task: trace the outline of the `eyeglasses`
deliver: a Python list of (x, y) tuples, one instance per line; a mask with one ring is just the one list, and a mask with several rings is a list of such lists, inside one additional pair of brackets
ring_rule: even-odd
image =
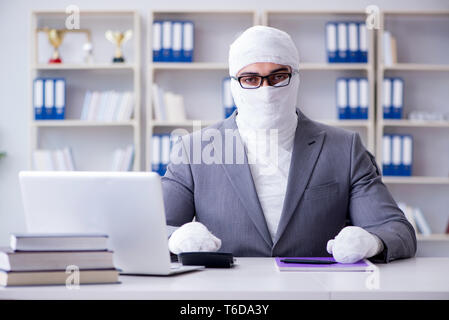
[(266, 76), (252, 75), (246, 75), (237, 77), (231, 76), (231, 78), (239, 82), (240, 86), (245, 89), (256, 89), (260, 87), (263, 83), (266, 78), (269, 85), (275, 87), (283, 87), (289, 85), (291, 77), (294, 74), (298, 72), (294, 69), (291, 73), (287, 72), (282, 72), (270, 74)]

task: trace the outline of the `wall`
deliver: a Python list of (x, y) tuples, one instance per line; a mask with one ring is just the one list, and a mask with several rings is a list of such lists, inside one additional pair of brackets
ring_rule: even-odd
[[(146, 90), (145, 84), (146, 30), (146, 22), (149, 10), (173, 9), (180, 10), (186, 7), (186, 1), (172, 0), (163, 2), (139, 0), (115, 1), (106, 0), (96, 1), (91, 0), (61, 1), (39, 0), (41, 1), (23, 0), (6, 1), (0, 0), (0, 98), (0, 150), (5, 150), (8, 154), (6, 158), (0, 160), (0, 245), (8, 245), (10, 232), (23, 231), (25, 226), (17, 175), (20, 170), (27, 169), (28, 165), (29, 131), (28, 127), (29, 111), (29, 100), (30, 26), (30, 11), (35, 10), (64, 10), (68, 5), (73, 4), (79, 6), (81, 10), (94, 9), (105, 10), (134, 9), (140, 11), (142, 22), (142, 92)], [(248, 0), (243, 2), (238, 0), (216, 1), (189, 0), (188, 9), (248, 9), (252, 10), (277, 9), (318, 10), (363, 10), (367, 5), (374, 4), (385, 10), (449, 10), (449, 2), (445, 0), (436, 0), (422, 1), (416, 0), (386, 1), (367, 1), (359, 0), (335, 1), (279, 0), (275, 2), (267, 0)], [(142, 109), (145, 105), (145, 96), (143, 93), (142, 102)], [(428, 246), (431, 251), (433, 246)]]

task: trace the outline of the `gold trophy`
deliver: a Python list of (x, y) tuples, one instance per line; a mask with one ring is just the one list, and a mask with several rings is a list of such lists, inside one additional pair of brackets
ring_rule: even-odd
[(90, 30), (82, 29), (76, 29), (72, 30), (66, 29), (53, 29), (46, 27), (41, 29), (37, 29), (37, 32), (45, 32), (47, 35), (50, 43), (53, 47), (53, 52), (52, 57), (49, 59), (49, 63), (63, 63), (59, 53), (59, 48), (63, 41), (65, 33), (70, 32), (78, 32), (85, 33), (87, 37), (87, 42), (90, 42), (91, 37)]
[(47, 33), (50, 44), (53, 46), (53, 52), (52, 56), (49, 61), (49, 63), (62, 63), (59, 52), (59, 46), (62, 44), (65, 33), (65, 30), (53, 29), (44, 28), (44, 31)]
[(112, 62), (115, 63), (121, 63), (125, 62), (125, 60), (123, 56), (121, 48), (122, 44), (129, 40), (132, 36), (133, 32), (130, 30), (123, 32), (107, 30), (105, 34), (106, 39), (110, 41), (112, 43), (116, 45), (115, 54)]

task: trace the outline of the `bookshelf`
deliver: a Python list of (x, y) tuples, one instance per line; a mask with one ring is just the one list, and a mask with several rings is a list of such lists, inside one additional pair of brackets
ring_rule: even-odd
[[(317, 11), (267, 10), (262, 13), (262, 24), (283, 30), (290, 34), (298, 49), (300, 58), (300, 82), (298, 106), (307, 116), (314, 120), (333, 126), (346, 128), (358, 132), (368, 150), (374, 153), (375, 147), (375, 101), (374, 36), (373, 32), (368, 29), (368, 63), (328, 63), (326, 55), (325, 34), (325, 26), (327, 21), (365, 21), (367, 14), (363, 11)], [(336, 101), (335, 84), (337, 77), (364, 77), (368, 78), (369, 95), (368, 120), (338, 120)], [(331, 92), (334, 94), (324, 95), (319, 92)]]
[[(141, 102), (140, 55), (141, 51), (140, 36), (140, 17), (137, 11), (110, 11), (88, 10), (80, 12), (80, 28), (89, 30), (93, 47), (93, 59), (90, 63), (83, 61), (84, 52), (82, 46), (85, 41), (82, 34), (74, 33), (66, 33), (60, 49), (63, 63), (47, 63), (52, 49), (45, 33), (37, 32), (36, 29), (46, 27), (64, 29), (67, 15), (64, 11), (32, 11), (31, 19), (30, 99), (29, 103), (30, 117), (30, 134), (29, 167), (32, 168), (32, 154), (35, 149), (54, 149), (70, 145), (77, 170), (88, 171), (92, 170), (99, 171), (110, 170), (113, 162), (113, 153), (116, 148), (123, 148), (129, 144), (134, 145), (133, 171), (141, 170)], [(134, 112), (131, 120), (110, 122), (80, 120), (86, 90), (114, 90), (118, 92), (131, 91), (134, 99)], [(66, 79), (66, 116), (64, 120), (35, 120), (33, 106), (33, 80), (37, 77), (61, 77)], [(114, 52), (114, 45), (104, 38), (106, 30), (123, 31), (131, 29), (133, 33), (131, 39), (122, 46), (125, 63), (111, 63)]]
[[(396, 201), (401, 201), (421, 209), (434, 234), (428, 236), (418, 235), (418, 241), (432, 241), (445, 242), (449, 241), (449, 235), (444, 233), (449, 220), (449, 148), (447, 144), (449, 137), (449, 118), (437, 121), (408, 119), (409, 113), (416, 110), (431, 112), (449, 113), (447, 84), (449, 80), (449, 57), (446, 52), (449, 48), (449, 11), (414, 12), (410, 11), (384, 11), (381, 16), (381, 27), (378, 32), (377, 43), (377, 89), (376, 154), (379, 164), (382, 162), (382, 138), (384, 134), (411, 134), (413, 138), (413, 167), (412, 176), (407, 177), (395, 176), (384, 176), (383, 180), (387, 185)], [(403, 118), (395, 120), (383, 119), (383, 89), (382, 82), (385, 77), (399, 77), (404, 79)], [(386, 66), (384, 60), (382, 35), (384, 31), (389, 31), (397, 40), (397, 62)]]
[[(258, 23), (258, 16), (256, 11), (246, 10), (187, 10), (178, 10), (150, 11), (148, 19), (147, 61), (146, 116), (146, 170), (151, 171), (151, 143), (153, 134), (162, 133), (170, 133), (173, 129), (181, 128), (192, 131), (198, 128), (205, 127), (222, 120), (224, 116), (222, 101), (222, 82), (224, 78), (229, 76), (228, 71), (228, 56), (229, 46), (240, 32)], [(193, 62), (184, 63), (172, 62), (153, 62), (152, 39), (154, 20), (188, 20), (194, 22), (194, 51)], [(155, 120), (153, 108), (152, 89), (153, 82), (165, 90), (183, 95), (187, 120), (179, 121), (165, 121)]]

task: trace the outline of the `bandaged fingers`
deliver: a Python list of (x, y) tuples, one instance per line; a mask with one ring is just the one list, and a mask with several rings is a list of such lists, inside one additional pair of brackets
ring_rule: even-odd
[(169, 240), (169, 249), (172, 253), (177, 254), (184, 252), (213, 251), (216, 251), (220, 249), (221, 245), (221, 240), (215, 236), (208, 230), (206, 226), (198, 222), (191, 222), (183, 225), (172, 234)]
[(376, 238), (376, 236), (359, 227), (354, 226), (350, 226), (342, 229), (338, 235), (333, 239), (329, 240), (327, 244), (327, 252), (333, 255), (335, 260), (341, 263), (353, 263), (365, 258), (369, 258), (377, 254), (381, 249), (379, 242)]

